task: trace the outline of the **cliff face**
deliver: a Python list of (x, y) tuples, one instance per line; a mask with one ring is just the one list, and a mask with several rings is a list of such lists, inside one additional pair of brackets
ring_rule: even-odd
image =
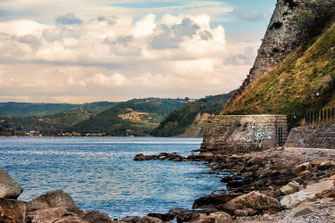
[(253, 67), (242, 85), (230, 102), (231, 103), (236, 97), (249, 88), (258, 80), (278, 65), (291, 53), (299, 46), (309, 41), (313, 38), (320, 34), (322, 30), (332, 18), (335, 14), (335, 0), (278, 0), (277, 4), (257, 56)]

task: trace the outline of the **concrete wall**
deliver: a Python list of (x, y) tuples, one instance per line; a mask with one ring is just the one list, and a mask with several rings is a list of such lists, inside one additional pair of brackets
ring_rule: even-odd
[(335, 149), (335, 125), (330, 125), (326, 126), (308, 126), (295, 128), (291, 130), (288, 138), (285, 144), (285, 147), (311, 148), (313, 148)]
[(251, 141), (255, 132), (264, 132), (270, 137), (264, 140), (263, 144), (263, 148), (273, 148), (278, 146), (278, 138), (277, 134), (280, 127), (283, 129), (283, 141), (284, 143), (288, 135), (287, 128), (287, 117), (280, 115), (221, 115), (217, 116), (209, 116), (206, 126), (203, 142), (201, 146), (201, 151), (204, 152), (223, 153), (228, 154), (243, 152), (247, 152), (259, 150), (257, 141)]

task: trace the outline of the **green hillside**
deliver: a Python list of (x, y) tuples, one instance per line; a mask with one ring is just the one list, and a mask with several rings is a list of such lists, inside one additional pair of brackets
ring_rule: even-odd
[[(60, 132), (71, 126), (87, 119), (118, 104), (113, 102), (96, 102), (92, 103), (88, 103), (80, 105), (72, 105), (76, 107), (74, 107), (70, 110), (54, 114), (42, 116), (37, 115), (53, 112), (50, 109), (54, 107), (58, 112), (58, 108), (64, 108), (63, 105), (69, 105), (67, 104), (43, 104), (44, 108), (47, 110), (42, 110), (43, 106), (39, 106), (42, 104), (34, 104), (11, 103), (3, 103), (3, 107), (5, 107), (7, 112), (11, 112), (6, 116), (0, 116), (0, 120), (5, 121), (10, 128), (14, 129), (19, 132), (39, 131), (44, 132)], [(21, 110), (26, 106), (31, 108), (29, 112), (20, 115)], [(33, 117), (21, 117), (29, 114)], [(32, 111), (38, 111), (34, 116)], [(9, 105), (9, 108), (5, 106), (5, 104)], [(16, 104), (16, 106), (12, 105)], [(36, 105), (36, 107), (32, 106)]]
[(196, 121), (196, 117), (200, 114), (208, 113), (209, 114), (218, 114), (224, 107), (227, 102), (232, 96), (234, 92), (229, 92), (231, 93), (214, 96), (210, 96), (199, 100), (195, 102), (191, 102), (185, 105), (181, 108), (174, 111), (170, 114), (161, 122), (159, 126), (152, 131), (152, 135), (157, 136), (165, 136), (163, 137), (171, 136), (175, 136), (179, 135), (184, 134), (187, 129)]
[(59, 113), (68, 111), (74, 108), (79, 107), (79, 105), (71, 104), (61, 104), (39, 103), (21, 103), (11, 102), (8, 102), (4, 103), (0, 103), (0, 116), (26, 117), (41, 117), (46, 115)]
[(335, 105), (335, 49), (335, 25), (334, 25), (326, 31), (320, 36), (309, 44), (301, 46), (293, 53), (286, 58), (284, 62), (238, 97), (220, 113), (224, 114), (291, 114), (296, 116), (301, 119), (306, 111), (312, 111)]
[(77, 108), (81, 108), (90, 112), (96, 114), (112, 107), (118, 103), (108, 102), (98, 102), (82, 104), (68, 104), (60, 103), (62, 104), (52, 103), (25, 103), (9, 102), (4, 103), (0, 103), (0, 116), (26, 117), (41, 117), (54, 114), (66, 112)]
[(85, 133), (105, 133), (108, 135), (122, 136), (131, 135), (148, 135), (152, 130), (154, 128), (159, 125), (159, 122), (163, 120), (165, 116), (174, 110), (183, 106), (186, 102), (185, 100), (177, 99), (169, 99), (149, 98), (147, 99), (136, 99), (121, 103), (114, 107), (97, 115), (75, 125), (69, 128), (68, 131), (73, 131)]

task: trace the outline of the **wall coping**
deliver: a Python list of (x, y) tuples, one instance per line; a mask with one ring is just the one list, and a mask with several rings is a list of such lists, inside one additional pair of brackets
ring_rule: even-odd
[(211, 117), (288, 117), (285, 115), (269, 115), (263, 114), (265, 115), (214, 115)]

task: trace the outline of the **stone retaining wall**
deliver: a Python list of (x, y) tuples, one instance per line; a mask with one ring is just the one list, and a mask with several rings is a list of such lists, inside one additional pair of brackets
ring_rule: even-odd
[(201, 152), (223, 153), (227, 154), (253, 151), (260, 150), (258, 146), (258, 142), (252, 139), (255, 133), (263, 134), (267, 136), (263, 143), (263, 148), (273, 148), (279, 146), (279, 140), (278, 135), (279, 129), (282, 129), (282, 142), (284, 143), (288, 135), (287, 128), (287, 117), (282, 115), (221, 115), (217, 116), (210, 116), (207, 121), (204, 138), (201, 147)]
[(335, 149), (335, 125), (329, 125), (327, 126), (307, 126), (295, 128), (291, 130), (287, 140), (284, 147), (312, 148), (313, 148)]

